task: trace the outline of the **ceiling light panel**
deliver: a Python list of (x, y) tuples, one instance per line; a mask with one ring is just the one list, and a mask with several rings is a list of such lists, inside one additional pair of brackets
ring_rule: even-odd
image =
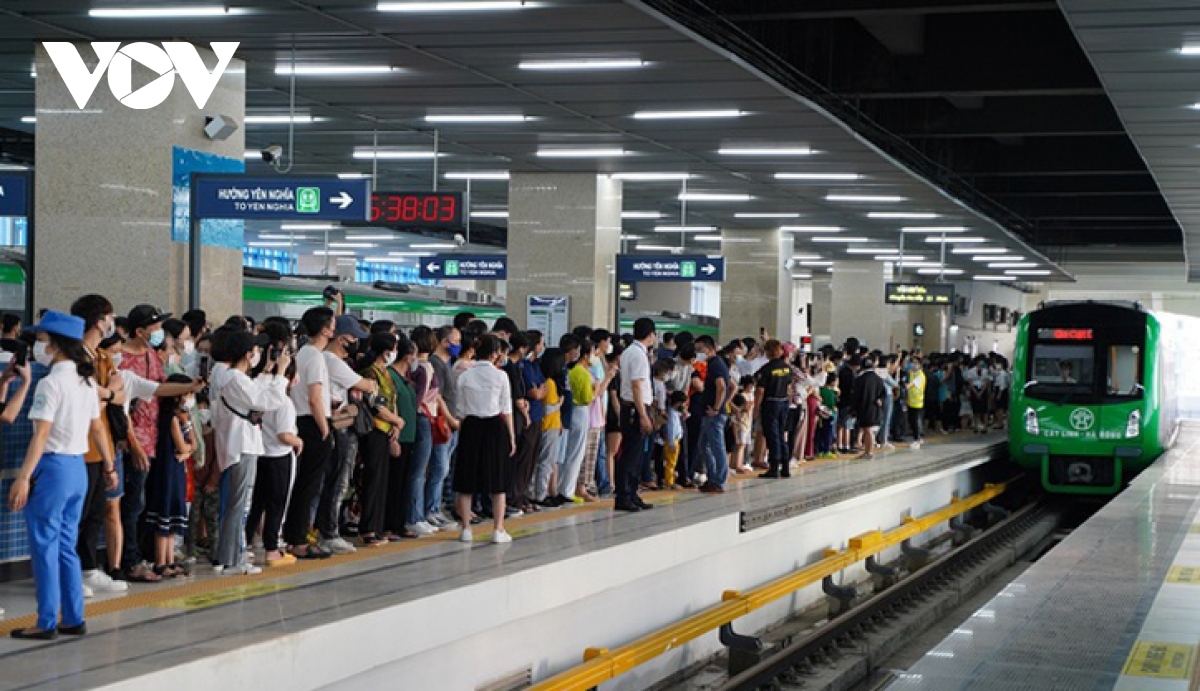
[(725, 147), (718, 150), (718, 155), (733, 156), (763, 157), (778, 156), (807, 156), (813, 153), (812, 148), (805, 146), (799, 147)]
[(543, 3), (526, 0), (441, 0), (429, 2), (379, 2), (376, 9), (381, 12), (422, 13), (469, 12), (482, 11), (520, 10), (538, 7)]
[(938, 218), (939, 214), (931, 212), (869, 212), (867, 218), (878, 219), (901, 219), (926, 220)]
[(400, 68), (387, 65), (296, 65), (294, 69), (290, 64), (280, 64), (275, 67), (275, 75), (290, 76), (293, 72), (297, 76), (360, 76), (389, 74), (401, 72)]
[(805, 233), (835, 233), (842, 232), (843, 228), (838, 226), (804, 225), (785, 225), (780, 227), (780, 230), (784, 232)]
[(733, 109), (722, 109), (724, 110), (654, 111), (640, 111), (633, 114), (634, 119), (645, 120), (691, 119), (708, 119), (741, 117), (748, 114), (744, 111)]
[(524, 70), (559, 71), (615, 70), (644, 68), (648, 63), (640, 59), (581, 58), (569, 60), (535, 60), (523, 61), (518, 64), (518, 68)]
[(677, 196), (678, 201), (703, 202), (744, 202), (751, 201), (754, 197), (747, 194), (713, 193), (697, 192), (686, 192)]
[(425, 121), (430, 123), (445, 124), (489, 124), (516, 123), (530, 121), (532, 117), (521, 114), (450, 114), (438, 115), (426, 115)]
[(846, 194), (828, 194), (825, 198), (826, 201), (836, 202), (859, 203), (898, 203), (906, 201), (906, 197), (895, 195), (868, 195)]
[(788, 181), (852, 181), (860, 179), (861, 175), (854, 173), (812, 173), (783, 172), (774, 174), (775, 180)]
[(735, 214), (735, 218), (744, 219), (791, 219), (800, 217), (800, 213), (796, 212), (740, 212)]
[(538, 157), (547, 158), (595, 158), (618, 157), (627, 155), (628, 151), (618, 148), (602, 148), (588, 149), (578, 148), (550, 148), (548, 149), (539, 149), (536, 154)]

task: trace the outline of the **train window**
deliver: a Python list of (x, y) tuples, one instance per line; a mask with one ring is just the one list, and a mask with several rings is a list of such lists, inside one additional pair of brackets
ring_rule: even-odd
[(1091, 393), (1094, 380), (1094, 347), (1089, 345), (1036, 344), (1032, 353), (1028, 387), (1034, 389), (1028, 392), (1034, 396), (1038, 389), (1049, 395), (1072, 393)]
[(1135, 345), (1113, 345), (1108, 347), (1108, 370), (1106, 382), (1106, 391), (1108, 396), (1133, 397), (1140, 397), (1142, 393), (1142, 359), (1140, 355), (1140, 347)]

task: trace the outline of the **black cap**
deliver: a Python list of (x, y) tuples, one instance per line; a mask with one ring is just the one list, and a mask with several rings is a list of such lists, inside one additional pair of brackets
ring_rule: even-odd
[(147, 304), (139, 304), (132, 309), (128, 316), (128, 327), (131, 331), (140, 328), (145, 328), (159, 323), (171, 317), (171, 313), (161, 312), (154, 306)]

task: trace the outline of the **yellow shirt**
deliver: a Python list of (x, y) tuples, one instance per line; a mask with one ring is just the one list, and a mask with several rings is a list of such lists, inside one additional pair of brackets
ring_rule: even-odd
[(562, 428), (560, 411), (562, 400), (557, 390), (557, 386), (554, 380), (546, 379), (546, 393), (543, 399), (545, 406), (545, 413), (542, 421), (541, 431), (546, 432)]
[(923, 370), (914, 370), (909, 375), (909, 381), (907, 389), (907, 404), (909, 408), (916, 409), (922, 409), (924, 405), (924, 401), (926, 386), (926, 378)]

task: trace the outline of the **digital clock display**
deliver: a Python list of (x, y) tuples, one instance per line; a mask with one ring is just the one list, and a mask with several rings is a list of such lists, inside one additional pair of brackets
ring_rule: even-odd
[(375, 192), (372, 196), (371, 224), (398, 228), (434, 228), (450, 230), (458, 230), (465, 227), (465, 214), (463, 194), (459, 192), (404, 192)]

